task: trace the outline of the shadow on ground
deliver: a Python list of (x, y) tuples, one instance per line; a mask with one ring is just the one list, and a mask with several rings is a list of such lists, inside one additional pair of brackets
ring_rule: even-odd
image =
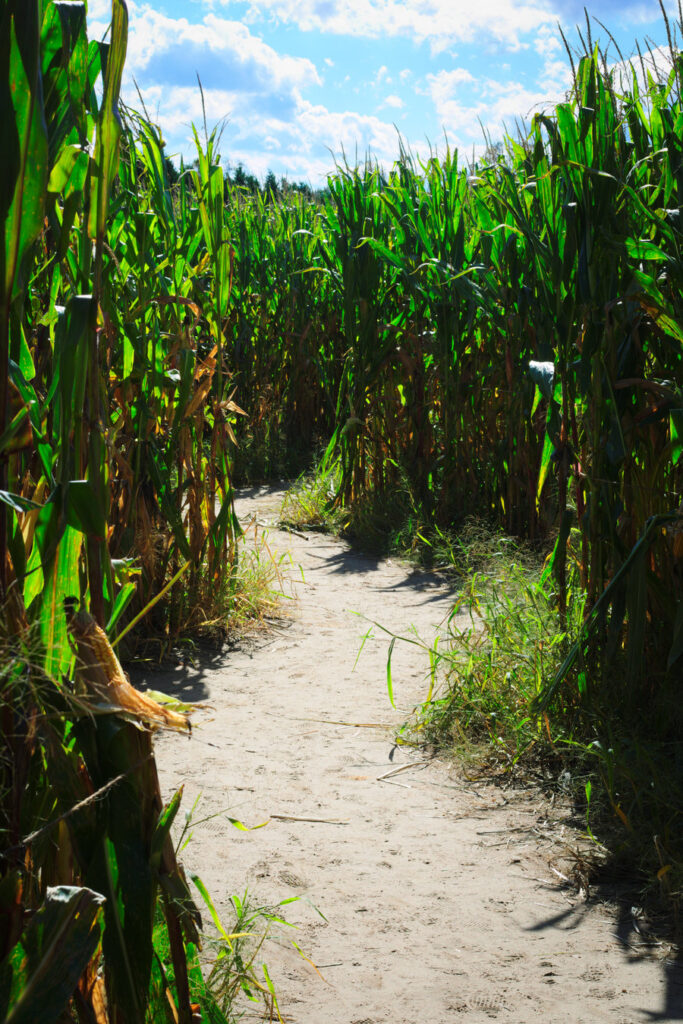
[(124, 666), (130, 677), (131, 683), (139, 690), (160, 690), (168, 695), (188, 703), (196, 703), (208, 700), (210, 695), (208, 683), (209, 677), (225, 666), (230, 647), (226, 646), (200, 647), (193, 654), (191, 659), (187, 658), (180, 662), (142, 663)]

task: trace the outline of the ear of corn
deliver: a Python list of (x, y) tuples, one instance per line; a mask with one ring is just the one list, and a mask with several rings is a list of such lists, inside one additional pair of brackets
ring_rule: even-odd
[(89, 613), (81, 610), (70, 618), (69, 629), (76, 643), (78, 652), (77, 677), (85, 686), (86, 692), (104, 702), (110, 710), (123, 712), (149, 724), (187, 731), (192, 731), (189, 718), (165, 707), (132, 686), (123, 670), (106, 634)]

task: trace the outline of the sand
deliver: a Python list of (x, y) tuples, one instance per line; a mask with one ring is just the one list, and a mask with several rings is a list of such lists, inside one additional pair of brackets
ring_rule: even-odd
[[(467, 779), (467, 767), (428, 758), (422, 751), (394, 745), (395, 732), (427, 691), (428, 660), (420, 648), (399, 643), (394, 651), (395, 710), (388, 700), (386, 681), (387, 638), (379, 629), (360, 647), (372, 620), (395, 632), (431, 640), (442, 627), (453, 599), (444, 583), (397, 562), (364, 556), (322, 533), (299, 536), (275, 528), (282, 493), (276, 487), (241, 493), (237, 508), (241, 519), (268, 525), (268, 546), (287, 558), (291, 620), (252, 640), (174, 671), (149, 675), (149, 685), (211, 706), (195, 713), (193, 739), (165, 733), (156, 742), (163, 794), (183, 785), (185, 811), (201, 793), (196, 818), (222, 810), (225, 814), (197, 826), (181, 860), (202, 877), (227, 925), (232, 926), (230, 895), (248, 890), (253, 905), (272, 905), (294, 896), (303, 897), (281, 911), (298, 928), (266, 943), (259, 958), (267, 962), (285, 1020), (298, 1024), (473, 1024), (483, 1021), (634, 1024), (639, 1021), (683, 1021), (683, 973), (663, 947), (648, 948), (625, 896), (611, 905), (565, 884), (557, 875), (576, 834), (537, 789), (505, 788)], [(268, 826), (245, 833), (234, 829), (226, 814), (252, 827), (268, 820)], [(320, 975), (293, 949), (293, 938), (318, 967)], [(258, 1015), (247, 1003), (247, 1020)]]

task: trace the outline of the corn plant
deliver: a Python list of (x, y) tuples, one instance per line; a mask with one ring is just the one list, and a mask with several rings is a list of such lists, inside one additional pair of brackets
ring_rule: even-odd
[[(200, 233), (203, 195), (172, 194), (159, 133), (142, 119), (126, 127), (118, 99), (127, 43), (127, 10), (124, 0), (113, 0), (109, 43), (87, 42), (85, 4), (5, 0), (0, 5), (0, 99), (3, 158), (0, 174), (0, 548), (2, 670), (0, 674), (0, 913), (3, 923), (0, 953), (0, 1012), (7, 1021), (55, 1020), (72, 1011), (79, 1019), (115, 1022), (172, 1019), (190, 1024), (194, 1003), (210, 1003), (198, 964), (199, 919), (169, 838), (181, 794), (162, 807), (150, 732), (138, 724), (186, 727), (185, 716), (172, 716), (129, 686), (111, 644), (126, 615), (139, 617), (145, 604), (167, 609), (158, 626), (165, 641), (192, 618), (203, 593), (236, 563), (237, 528), (226, 452), (235, 406), (220, 358), (230, 255)], [(196, 293), (218, 296), (206, 316)], [(169, 252), (164, 275), (156, 267), (162, 246)], [(173, 587), (185, 572), (191, 584), (180, 595)]]

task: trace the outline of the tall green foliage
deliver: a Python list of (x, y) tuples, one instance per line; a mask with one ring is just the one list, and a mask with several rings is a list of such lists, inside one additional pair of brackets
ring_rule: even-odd
[[(221, 1020), (205, 989), (197, 958), (198, 916), (168, 836), (181, 796), (162, 808), (150, 734), (121, 716), (103, 696), (121, 674), (101, 629), (115, 637), (123, 617), (138, 612), (170, 590), (170, 599), (155, 606), (156, 626), (163, 643), (185, 626), (220, 577), (230, 579), (238, 540), (227, 451), (235, 409), (222, 359), (223, 320), (230, 291), (230, 255), (214, 178), (200, 177), (194, 190), (172, 194), (158, 131), (146, 122), (125, 126), (118, 98), (126, 53), (128, 13), (124, 0), (113, 0), (108, 43), (87, 42), (85, 3), (0, 0), (0, 509), (0, 1015), (11, 1021), (55, 1020), (72, 1011), (83, 1021), (175, 1020), (190, 1024), (195, 1001)], [(99, 684), (90, 678), (83, 661), (101, 649), (106, 655)], [(98, 650), (75, 633), (73, 610), (80, 605)], [(207, 204), (221, 238), (201, 234)]]
[[(683, 644), (680, 501), (682, 376), (680, 317), (681, 55), (673, 49), (667, 72), (628, 66), (609, 72), (597, 48), (575, 64), (573, 86), (566, 100), (533, 120), (528, 136), (508, 140), (497, 162), (465, 168), (451, 151), (420, 164), (404, 149), (393, 169), (337, 167), (322, 198), (298, 206), (286, 195), (270, 207), (233, 189), (227, 197), (226, 216), (235, 245), (235, 293), (226, 328), (234, 339), (236, 381), (246, 409), (270, 408), (272, 424), (294, 425), (303, 401), (291, 383), (304, 381), (313, 400), (308, 410), (306, 436), (327, 435), (341, 468), (338, 501), (349, 502), (404, 486), (442, 529), (474, 512), (488, 516), (513, 534), (535, 537), (557, 530), (553, 567), (561, 619), (567, 618), (568, 560), (575, 564), (588, 595), (589, 616), (572, 659), (589, 656), (595, 672), (623, 656), (630, 685), (644, 699), (644, 664), (661, 677), (679, 667)], [(293, 334), (281, 312), (289, 300), (301, 325)], [(294, 215), (300, 227), (287, 231)]]

